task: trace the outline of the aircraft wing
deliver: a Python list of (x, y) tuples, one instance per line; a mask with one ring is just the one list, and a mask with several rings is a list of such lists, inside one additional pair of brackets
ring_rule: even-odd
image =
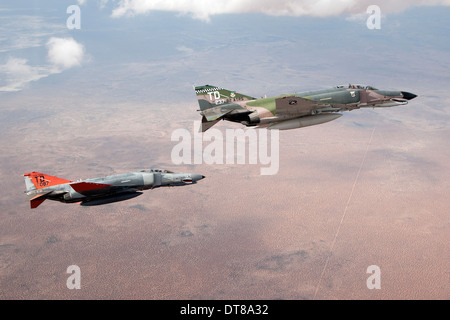
[(311, 115), (313, 110), (317, 109), (318, 105), (317, 101), (306, 99), (301, 97), (293, 96), (287, 96), (275, 99), (276, 109), (276, 116), (292, 116), (299, 115), (297, 116), (307, 115)]
[(91, 182), (81, 181), (83, 182), (79, 182), (71, 184), (70, 185), (75, 191), (86, 196), (89, 202), (92, 197), (114, 197), (120, 194), (129, 193), (134, 193), (138, 192), (138, 189), (132, 187), (126, 186), (116, 186), (111, 184), (107, 184)]
[(95, 193), (96, 190), (98, 190), (109, 187), (113, 186), (109, 184), (103, 184), (99, 183), (89, 182), (81, 181), (83, 182), (78, 182), (70, 184), (71, 187), (77, 192), (82, 194), (85, 193)]
[(65, 194), (67, 192), (66, 191), (59, 190), (59, 191), (52, 190), (49, 191), (44, 193), (40, 193), (29, 198), (30, 204), (31, 209), (37, 208), (39, 205), (43, 203), (46, 199), (51, 198), (59, 197)]

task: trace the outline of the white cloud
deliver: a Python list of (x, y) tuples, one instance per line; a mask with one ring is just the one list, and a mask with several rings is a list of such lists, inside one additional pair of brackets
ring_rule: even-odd
[(194, 51), (192, 48), (191, 48), (181, 45), (182, 46), (177, 46), (176, 49), (181, 52), (186, 54), (189, 55), (195, 52)]
[(84, 49), (83, 45), (77, 42), (72, 38), (57, 38), (53, 37), (48, 40), (47, 44), (48, 52), (48, 58), (51, 63), (56, 67), (60, 69), (67, 69), (76, 66), (80, 66), (83, 60), (84, 54)]
[(6, 63), (0, 66), (0, 77), (3, 81), (4, 85), (0, 87), (0, 91), (9, 92), (20, 91), (29, 83), (49, 76), (50, 75), (60, 73), (65, 70), (76, 66), (80, 66), (84, 59), (85, 55), (83, 46), (71, 38), (59, 38), (51, 37), (47, 43), (49, 64), (44, 66), (31, 66), (26, 59), (10, 57)]
[(47, 76), (52, 73), (47, 68), (32, 66), (29, 65), (26, 59), (10, 57), (4, 65), (0, 65), (0, 74), (7, 84), (2, 87), (0, 87), (0, 91), (4, 91), (8, 92), (19, 91), (25, 87), (28, 83), (32, 81), (36, 81)]
[[(147, 13), (153, 11), (168, 11), (191, 15), (193, 18), (202, 20), (209, 21), (211, 16), (222, 14), (255, 13), (261, 13), (276, 16), (310, 16), (321, 17), (334, 16), (344, 14), (358, 14), (366, 11), (368, 6), (374, 4), (374, 0), (217, 0), (213, 1), (209, 0), (121, 0), (112, 13), (112, 17), (130, 16)], [(450, 0), (398, 0), (394, 1), (382, 0), (378, 0), (376, 4), (381, 8), (383, 14), (402, 11), (412, 6), (446, 5), (450, 6)]]

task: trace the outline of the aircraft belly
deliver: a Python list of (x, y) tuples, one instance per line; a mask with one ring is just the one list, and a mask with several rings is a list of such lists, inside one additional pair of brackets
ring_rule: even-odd
[(93, 206), (106, 204), (111, 203), (128, 200), (136, 197), (142, 195), (142, 192), (130, 192), (126, 193), (123, 193), (114, 195), (99, 197), (94, 198), (90, 199), (87, 199), (81, 202), (82, 207), (83, 206)]
[(64, 202), (70, 203), (71, 202), (76, 202), (80, 201), (85, 198), (86, 198), (86, 196), (73, 190), (64, 195), (63, 198)]

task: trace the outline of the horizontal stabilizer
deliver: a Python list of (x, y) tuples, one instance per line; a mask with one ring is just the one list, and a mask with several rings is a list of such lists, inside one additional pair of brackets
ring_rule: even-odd
[(30, 208), (32, 209), (36, 208), (46, 200), (46, 195), (49, 193), (45, 193), (45, 194), (36, 195), (36, 196), (30, 199)]
[(113, 185), (108, 184), (104, 184), (89, 182), (77, 182), (79, 183), (74, 183), (69, 185), (76, 191), (81, 193), (82, 192), (94, 190), (112, 186)]
[(201, 115), (203, 116), (202, 121), (202, 132), (206, 131), (221, 119), (226, 119), (231, 114), (246, 110), (242, 105), (246, 101), (255, 100), (255, 98), (229, 90), (215, 86), (207, 85), (194, 87), (197, 97)]
[(207, 121), (213, 121), (218, 120), (227, 114), (237, 109), (241, 109), (243, 108), (237, 105), (233, 105), (233, 107), (231, 108), (227, 108), (219, 106), (213, 106), (208, 109), (203, 110), (202, 113), (204, 117), (205, 117)]
[(212, 121), (208, 121), (204, 115), (202, 118), (202, 124), (200, 129), (202, 133), (203, 132), (204, 132), (210, 128), (218, 122), (220, 121), (220, 118)]
[(30, 208), (32, 209), (36, 208), (47, 199), (45, 198), (38, 198), (40, 199), (35, 199), (30, 201)]

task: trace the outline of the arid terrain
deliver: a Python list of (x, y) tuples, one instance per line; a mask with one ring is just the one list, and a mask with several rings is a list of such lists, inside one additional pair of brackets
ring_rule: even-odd
[[(186, 128), (192, 132), (196, 103), (168, 106), (184, 120), (168, 123), (156, 105), (116, 105), (108, 109), (106, 105), (88, 104), (53, 113), (51, 109), (67, 103), (64, 97), (49, 104), (31, 99), (20, 103), (21, 111), (7, 110), (3, 113), (2, 125), (8, 126), (2, 135), (0, 216), (0, 299), (297, 299), (448, 299), (448, 218), (450, 178), (448, 140), (450, 129), (429, 124), (418, 127), (404, 111), (409, 107), (413, 113), (425, 106), (420, 102), (394, 109), (352, 111), (332, 123), (280, 133), (280, 168), (277, 175), (260, 176), (260, 165), (172, 165), (170, 153), (176, 142), (170, 141), (170, 135), (176, 128)], [(23, 173), (35, 170), (70, 179), (85, 178), (160, 166), (178, 171), (196, 171), (208, 177), (196, 185), (180, 188), (155, 189), (136, 199), (97, 207), (90, 207), (47, 201), (35, 210), (30, 210), (24, 193)], [(75, 264), (81, 269), (81, 290), (68, 290), (66, 268)], [(381, 273), (381, 289), (368, 290), (366, 269), (372, 265), (380, 266)], [(240, 126), (221, 122), (216, 127), (221, 130)], [(144, 116), (146, 108), (152, 111), (150, 116)], [(12, 97), (8, 103), (17, 103)]]
[[(449, 1), (376, 1), (380, 8), (380, 29), (368, 28), (367, 1), (336, 1), (324, 7), (323, 1), (224, 1), (204, 8), (195, 1), (164, 1), (142, 8), (144, 1), (63, 1), (4, 1), (0, 6), (0, 260), (0, 299), (287, 299), (291, 300), (348, 299), (450, 299), (449, 281), (450, 189), (450, 47), (448, 21), (450, 9)], [(193, 86), (210, 84), (259, 98), (351, 84), (370, 85), (383, 90), (401, 90), (419, 95), (406, 106), (348, 111), (339, 119), (321, 125), (279, 132), (279, 172), (274, 175), (260, 175), (263, 164), (175, 164), (170, 154), (178, 142), (170, 140), (175, 129), (185, 129), (194, 134), (194, 121), (201, 120)], [(71, 180), (103, 176), (152, 168), (203, 174), (207, 177), (195, 185), (149, 190), (135, 199), (94, 207), (46, 201), (32, 211), (25, 192), (24, 173), (36, 171)], [(81, 289), (68, 289), (68, 267), (75, 265), (81, 269)], [(378, 267), (380, 289), (369, 289), (367, 283), (374, 275), (366, 271), (372, 266)], [(220, 122), (213, 129), (242, 128), (238, 123)], [(70, 28), (78, 18), (81, 28)], [(80, 10), (71, 15), (69, 6)]]

